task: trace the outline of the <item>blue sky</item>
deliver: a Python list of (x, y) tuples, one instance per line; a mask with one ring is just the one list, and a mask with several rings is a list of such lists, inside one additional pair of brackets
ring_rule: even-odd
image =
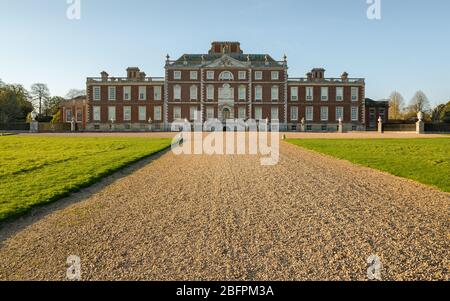
[(163, 76), (165, 55), (169, 53), (174, 58), (186, 53), (206, 53), (212, 40), (238, 40), (246, 53), (268, 53), (278, 60), (286, 53), (290, 69), (290, 77), (300, 77), (313, 67), (323, 67), (327, 69), (327, 77), (338, 77), (344, 70), (354, 77), (365, 77), (367, 82), (367, 96), (376, 99), (386, 98), (394, 90), (399, 90), (408, 101), (418, 89), (423, 90), (434, 104), (450, 100), (450, 22), (448, 18), (450, 11), (450, 0), (382, 0), (381, 20), (369, 20), (366, 15), (368, 5), (365, 0), (231, 0), (224, 1), (216, 0), (81, 0), (81, 20), (69, 20), (66, 16), (67, 0), (0, 0), (0, 26), (1, 30), (0, 63), (0, 78), (7, 83), (20, 83), (28, 88), (34, 81), (47, 83), (53, 95), (65, 95), (70, 88), (84, 89), (86, 76), (96, 76), (104, 69), (114, 76), (123, 76), (127, 66), (138, 66), (150, 76)]

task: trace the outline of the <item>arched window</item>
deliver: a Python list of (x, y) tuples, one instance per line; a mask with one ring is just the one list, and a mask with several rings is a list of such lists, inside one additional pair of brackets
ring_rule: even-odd
[(197, 94), (198, 89), (196, 85), (192, 85), (190, 88), (190, 99), (193, 100), (197, 100), (198, 98), (198, 92)]
[(234, 76), (233, 75), (230, 71), (223, 71), (219, 76), (219, 80), (234, 80)]

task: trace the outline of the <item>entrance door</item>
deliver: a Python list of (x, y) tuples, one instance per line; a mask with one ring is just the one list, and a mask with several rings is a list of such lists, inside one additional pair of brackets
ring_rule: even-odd
[(229, 120), (227, 119), (231, 119), (231, 113), (229, 109), (228, 108), (224, 108), (223, 111), (223, 117), (224, 121)]

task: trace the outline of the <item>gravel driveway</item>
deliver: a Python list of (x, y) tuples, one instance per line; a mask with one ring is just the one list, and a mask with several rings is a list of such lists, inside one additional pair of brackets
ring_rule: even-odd
[(45, 208), (21, 220), (0, 226), (0, 279), (65, 280), (67, 256), (76, 255), (81, 258), (82, 280), (349, 280), (367, 280), (367, 258), (373, 254), (380, 256), (383, 265), (382, 276), (384, 280), (449, 279), (449, 195), (413, 182), (310, 152), (282, 142), (280, 163), (272, 167), (262, 167), (257, 156), (175, 156), (169, 151), (130, 174), (116, 176), (82, 193)]

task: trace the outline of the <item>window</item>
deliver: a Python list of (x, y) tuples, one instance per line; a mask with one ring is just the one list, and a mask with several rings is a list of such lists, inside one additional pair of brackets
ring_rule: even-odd
[(238, 75), (238, 79), (241, 80), (246, 80), (246, 71), (239, 71)]
[(337, 87), (336, 90), (336, 101), (343, 101), (344, 96), (343, 93), (343, 87)]
[(126, 121), (131, 121), (131, 107), (129, 106), (124, 106), (123, 109), (123, 120)]
[(274, 80), (279, 80), (279, 72), (277, 71), (272, 71), (271, 74), (271, 79)]
[(126, 102), (127, 101), (131, 100), (131, 87), (129, 86), (125, 86), (123, 89), (123, 98)]
[(181, 71), (174, 71), (174, 80), (181, 80)]
[(161, 121), (162, 119), (162, 110), (161, 106), (155, 106), (154, 109), (154, 120), (157, 121)]
[(181, 107), (177, 106), (176, 106), (174, 107), (173, 108), (173, 118), (176, 120), (180, 120), (182, 118), (181, 113)]
[(206, 116), (207, 119), (214, 119), (214, 107), (207, 107)]
[(139, 100), (145, 100), (147, 99), (146, 92), (146, 87), (144, 86), (140, 86), (139, 89)]
[(197, 116), (197, 107), (190, 107), (190, 120), (192, 121), (196, 120)]
[(298, 87), (291, 87), (291, 100), (294, 101), (298, 101)]
[(239, 100), (244, 100), (245, 102), (246, 96), (246, 87), (244, 86), (240, 86), (239, 89)]
[(306, 100), (309, 101), (313, 101), (313, 87), (306, 87)]
[(108, 100), (113, 101), (117, 100), (116, 99), (116, 87), (108, 87)]
[(238, 112), (238, 118), (241, 119), (246, 119), (246, 107), (239, 107)]
[(328, 101), (328, 87), (322, 87), (321, 90), (321, 100), (324, 101)]
[(261, 80), (263, 79), (263, 75), (262, 71), (255, 71), (255, 80)]
[(93, 100), (96, 101), (100, 101), (101, 99), (101, 87), (97, 86), (93, 87)]
[(146, 113), (147, 109), (146, 106), (139, 106), (139, 121), (147, 121), (147, 111)]
[(207, 71), (207, 80), (214, 80), (214, 71)]
[(312, 106), (308, 106), (307, 108), (306, 106), (306, 115), (305, 113), (306, 117), (306, 121), (313, 121), (313, 111), (314, 111)]
[(99, 106), (94, 106), (93, 109), (93, 120), (96, 121), (100, 121), (101, 119), (101, 107)]
[(321, 121), (327, 121), (329, 120), (328, 116), (329, 118), (328, 113), (328, 107), (321, 107)]
[(76, 121), (78, 122), (82, 122), (83, 120), (83, 116), (82, 111), (81, 109), (77, 109), (76, 114)]
[(71, 122), (72, 120), (72, 115), (73, 117), (72, 113), (72, 110), (70, 109), (66, 109), (66, 122)]
[(306, 125), (306, 131), (310, 131), (308, 132), (312, 131), (312, 125)]
[(271, 90), (271, 97), (272, 101), (278, 101), (279, 99), (279, 87), (277, 86), (273, 86)]
[(175, 85), (174, 88), (174, 100), (181, 100), (181, 86), (177, 85)]
[(208, 86), (207, 87), (207, 100), (213, 100), (214, 98), (214, 86), (210, 85)]
[(291, 106), (291, 120), (293, 121), (297, 121), (298, 119), (298, 107), (293, 106), (292, 108)]
[(272, 122), (274, 120), (278, 120), (279, 118), (279, 111), (278, 107), (272, 107), (271, 110), (271, 118)]
[(157, 101), (161, 100), (162, 98), (162, 87), (160, 86), (155, 86), (154, 89), (154, 100)]
[(196, 85), (192, 85), (194, 86), (191, 86), (190, 91), (190, 99), (193, 100), (197, 100), (198, 94), (198, 89)]
[(233, 74), (231, 72), (227, 71), (223, 71), (219, 76), (219, 80), (233, 80), (234, 78)]
[(352, 101), (358, 101), (359, 88), (357, 87), (352, 87), (351, 90), (351, 97)]
[(115, 121), (117, 120), (116, 115), (116, 110), (115, 106), (112, 106), (108, 107), (108, 121)]
[(339, 121), (340, 118), (343, 122), (344, 118), (344, 107), (336, 107), (336, 121)]
[(256, 107), (255, 108), (255, 119), (258, 120), (262, 120), (262, 107), (258, 106)]
[(260, 101), (262, 100), (263, 93), (262, 86), (256, 86), (255, 89), (255, 100)]
[(198, 72), (196, 71), (190, 71), (190, 80), (197, 80), (198, 78)]
[(360, 119), (358, 118), (359, 112), (359, 108), (357, 107), (352, 107), (351, 110), (351, 117), (352, 121), (357, 121)]

